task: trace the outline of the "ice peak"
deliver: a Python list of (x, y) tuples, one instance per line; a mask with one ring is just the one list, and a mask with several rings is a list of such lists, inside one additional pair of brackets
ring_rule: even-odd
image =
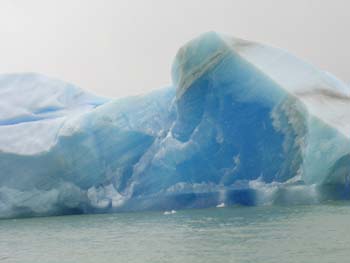
[(212, 31), (203, 34), (181, 47), (177, 53), (172, 69), (172, 76), (174, 84), (177, 86), (177, 98), (181, 97), (188, 87), (197, 79), (223, 59), (229, 52), (229, 47), (222, 35)]

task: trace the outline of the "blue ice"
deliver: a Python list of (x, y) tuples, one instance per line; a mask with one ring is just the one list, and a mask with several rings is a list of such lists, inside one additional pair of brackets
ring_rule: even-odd
[(345, 199), (349, 197), (348, 185), (350, 170), (350, 88), (331, 74), (320, 70), (285, 51), (257, 43), (210, 32), (200, 36), (181, 47), (174, 61), (172, 70), (173, 84), (146, 95), (117, 99), (105, 98), (90, 94), (70, 84), (36, 74), (10, 74), (0, 76), (0, 217), (11, 217), (146, 210), (171, 210), (239, 204), (243, 205), (317, 203), (329, 199)]

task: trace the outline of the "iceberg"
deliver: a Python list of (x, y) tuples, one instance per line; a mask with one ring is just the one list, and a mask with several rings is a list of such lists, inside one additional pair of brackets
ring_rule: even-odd
[(340, 80), (281, 49), (216, 33), (208, 32), (182, 46), (176, 56), (172, 69), (172, 85), (144, 95), (115, 99), (96, 96), (69, 84), (34, 73), (0, 75), (0, 218), (13, 217), (148, 210), (170, 211), (187, 208), (214, 207), (219, 204), (232, 205), (236, 204), (247, 205), (316, 203), (331, 199), (349, 199), (350, 193), (350, 88)]

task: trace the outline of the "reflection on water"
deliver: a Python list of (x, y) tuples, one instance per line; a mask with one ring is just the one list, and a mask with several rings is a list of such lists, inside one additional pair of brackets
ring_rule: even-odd
[(0, 262), (147, 262), (286, 262), (347, 262), (350, 256), (350, 203), (332, 203), (325, 205), (303, 206), (236, 207), (178, 211), (174, 213), (152, 212), (71, 216), (26, 219), (0, 220)]

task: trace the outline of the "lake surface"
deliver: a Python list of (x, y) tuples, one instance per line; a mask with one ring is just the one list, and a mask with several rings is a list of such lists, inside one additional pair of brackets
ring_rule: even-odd
[(0, 220), (0, 262), (60, 262), (119, 262), (123, 263), (144, 262), (187, 262), (191, 263), (202, 262), (304, 262), (349, 262), (350, 254), (350, 203), (331, 203), (325, 205), (303, 206), (237, 207), (179, 211), (175, 214), (165, 215), (161, 212), (154, 212), (69, 216), (23, 219)]

